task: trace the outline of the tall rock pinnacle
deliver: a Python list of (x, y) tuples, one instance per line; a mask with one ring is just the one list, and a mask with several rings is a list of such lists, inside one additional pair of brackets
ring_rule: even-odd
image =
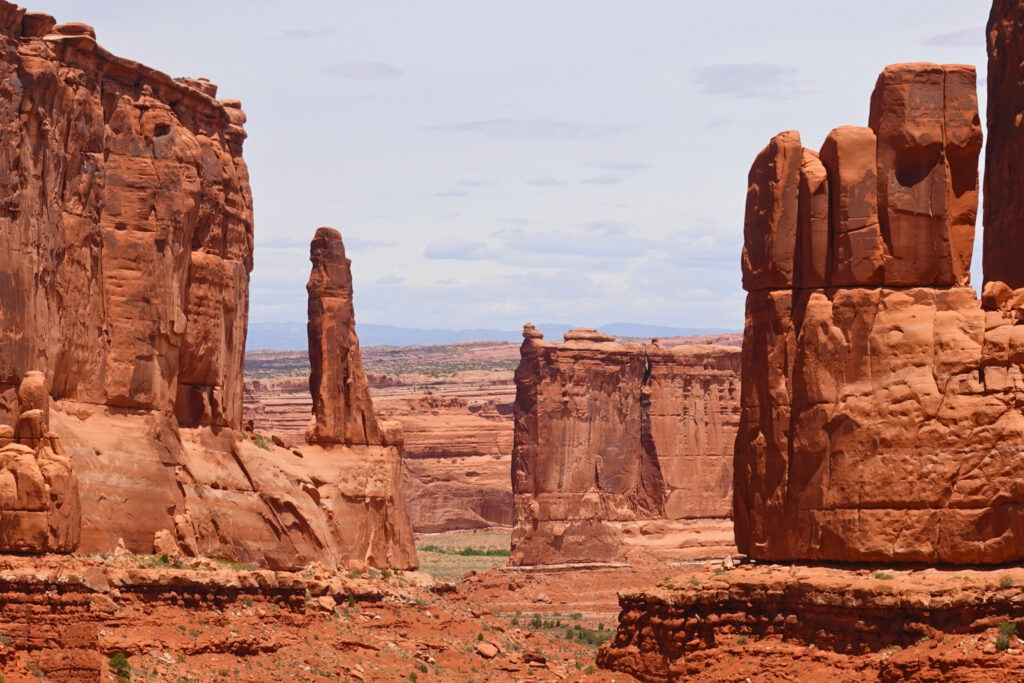
[(308, 334), (311, 371), (310, 388), (313, 400), (313, 417), (306, 437), (310, 443), (325, 444), (337, 443), (383, 445), (382, 434), (373, 410), (368, 381), (362, 368), (358, 339), (356, 334), (350, 261), (346, 256), (341, 234), (332, 228), (320, 227), (311, 242), (310, 257), (313, 267), (307, 286), (308, 298)]

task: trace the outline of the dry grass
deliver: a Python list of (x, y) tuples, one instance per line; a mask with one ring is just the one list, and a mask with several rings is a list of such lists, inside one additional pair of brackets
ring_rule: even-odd
[[(510, 531), (506, 529), (488, 530), (457, 531), (433, 534), (417, 534), (416, 542), (420, 563), (420, 570), (442, 580), (455, 582), (461, 579), (464, 574), (470, 571), (483, 572), (507, 564), (508, 558), (504, 556), (464, 556), (453, 553), (469, 548), (484, 550), (508, 550), (510, 542)], [(424, 551), (423, 547), (437, 547), (447, 552)]]

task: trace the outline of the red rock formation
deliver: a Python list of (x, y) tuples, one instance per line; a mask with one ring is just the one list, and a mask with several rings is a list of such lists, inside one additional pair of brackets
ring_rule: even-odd
[(77, 477), (58, 435), (49, 429), (49, 398), (43, 373), (31, 370), (22, 382), (18, 392), (20, 412), (15, 429), (0, 424), (0, 552), (65, 553), (74, 551), (78, 546), (81, 534), (81, 509)]
[(687, 345), (668, 350), (656, 344), (615, 343), (612, 337), (589, 330), (567, 331), (563, 345), (547, 343), (532, 325), (526, 325), (517, 376), (513, 462), (514, 525), (511, 564), (551, 564), (623, 559), (626, 551), (623, 526), (645, 520), (681, 520), (689, 517), (728, 516), (731, 478), (729, 453), (737, 424), (738, 348)]
[(94, 31), (81, 24), (56, 25), (53, 19), (1, 2), (0, 36), (5, 52), (0, 64), (0, 86), (6, 105), (0, 115), (0, 165), (11, 170), (0, 181), (0, 234), (0, 348), (0, 391), (10, 396), (26, 370), (44, 371), (55, 397), (97, 404), (178, 412), (183, 422), (239, 427), (241, 414), (240, 384), (247, 312), (247, 283), (252, 264), (252, 215), (247, 173), (241, 154), (244, 116), (236, 102), (215, 100), (216, 87), (207, 82), (179, 81), (137, 63), (114, 57), (96, 44)]
[(820, 567), (781, 568), (762, 565), (746, 565), (728, 572), (685, 574), (666, 580), (659, 588), (620, 592), (620, 621), (615, 640), (601, 647), (597, 659), (599, 666), (628, 674), (646, 683), (692, 680), (713, 681), (740, 681), (754, 676), (756, 680), (957, 681), (1019, 680), (1024, 671), (1020, 658), (998, 652), (994, 646), (1001, 624), (1020, 618), (1019, 593), (1005, 584), (1016, 584), (1019, 575), (1007, 576), (1007, 569), (977, 570), (930, 569), (887, 573), (881, 580), (872, 572)]
[[(402, 488), (402, 427), (397, 421), (378, 425), (369, 392), (369, 385), (362, 366), (352, 300), (352, 276), (340, 232), (323, 226), (317, 230), (311, 244), (310, 259), (313, 265), (307, 288), (308, 293), (310, 381), (313, 414), (306, 440), (329, 457), (348, 458), (354, 453), (366, 471), (356, 473), (352, 486), (366, 486), (365, 490), (347, 491), (339, 485), (338, 496), (320, 494), (325, 498), (333, 498), (332, 519), (346, 546), (367, 549), (368, 559), (379, 565), (404, 568), (417, 566), (416, 553)], [(360, 509), (367, 504), (374, 514), (367, 515)]]
[[(841, 128), (831, 134), (822, 151), (831, 199), (831, 270), (822, 283), (749, 290), (744, 348), (742, 413), (735, 459), (735, 521), (738, 548), (757, 559), (913, 562), (996, 563), (1024, 558), (1024, 504), (1013, 463), (1024, 439), (1024, 418), (1019, 410), (1024, 334), (1016, 308), (1024, 299), (999, 282), (987, 287), (983, 302), (967, 285), (977, 199), (977, 163), (981, 142), (971, 67), (914, 64), (889, 67), (881, 74), (872, 100), (870, 129)], [(821, 214), (807, 215), (809, 205), (785, 196), (804, 228), (821, 222)], [(797, 262), (795, 272), (818, 272), (819, 251), (801, 251), (814, 257), (809, 270)], [(762, 184), (760, 157), (751, 171), (751, 185)], [(796, 240), (819, 244), (820, 229)], [(756, 224), (768, 236), (776, 230), (769, 220)], [(781, 209), (771, 208), (765, 215), (784, 215)], [(747, 240), (763, 239), (757, 232), (748, 232)]]
[(1024, 158), (1024, 137), (1019, 134), (1024, 108), (1024, 71), (1019, 67), (1024, 61), (1024, 7), (1014, 0), (994, 0), (987, 28), (988, 52), (988, 105), (987, 116), (988, 138), (985, 161), (984, 222), (986, 238), (983, 247), (984, 282), (1002, 282), (1014, 289), (1024, 287), (1024, 270), (1020, 263), (1020, 254), (1024, 254), (1024, 232), (1020, 228), (1021, 218), (1024, 214), (1024, 175), (1020, 170), (1020, 159)]
[(383, 444), (370, 398), (368, 381), (362, 367), (354, 316), (350, 262), (346, 257), (340, 233), (327, 227), (318, 229), (312, 242), (310, 258), (313, 266), (307, 288), (309, 296), (308, 311), (309, 356), (311, 368), (310, 389), (313, 399), (313, 417), (307, 437), (309, 443)]
[[(0, 421), (23, 445), (6, 447), (0, 473), (0, 546), (29, 551), (67, 551), (75, 546), (79, 527), (70, 512), (75, 485), (81, 502), (80, 553), (109, 553), (121, 543), (134, 552), (147, 553), (170, 536), (183, 551), (280, 568), (301, 566), (315, 559), (336, 566), (349, 560), (403, 568), (415, 566), (415, 553), (401, 501), (399, 443), (365, 439), (348, 449), (311, 448), (297, 453), (242, 438), (242, 367), (248, 311), (248, 279), (252, 264), (252, 203), (242, 151), (245, 117), (237, 101), (215, 99), (217, 87), (203, 79), (174, 79), (138, 63), (116, 57), (97, 45), (93, 29), (82, 24), (63, 24), (0, 0), (0, 165), (9, 171), (0, 177)], [(48, 428), (59, 437), (68, 457), (64, 458)]]
[[(367, 373), (376, 418), (399, 421), (404, 433), (403, 484), (407, 508), (414, 532), (433, 532), (512, 525), (512, 496), (509, 478), (513, 435), (512, 404), (514, 399), (513, 366), (519, 355), (519, 346), (496, 342), (470, 342), (455, 345), (423, 347), (380, 347), (360, 350), (364, 369), (381, 368), (386, 374)], [(244, 419), (252, 420), (256, 432), (278, 436), (293, 443), (302, 443), (311, 411), (308, 356), (305, 352), (248, 352)]]

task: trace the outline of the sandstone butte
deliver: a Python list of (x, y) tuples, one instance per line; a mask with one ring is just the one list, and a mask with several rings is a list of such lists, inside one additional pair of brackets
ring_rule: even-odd
[(1016, 28), (1024, 13), (1018, 3), (995, 3), (991, 32), (989, 186), (1001, 189), (985, 200), (1000, 205), (989, 213), (985, 254), (986, 284), (980, 300), (968, 283), (978, 196), (978, 158), (983, 143), (972, 66), (901, 63), (883, 70), (871, 99), (869, 127), (838, 127), (827, 138), (819, 154), (803, 148), (797, 132), (778, 134), (753, 163), (747, 200), (742, 278), (748, 293), (743, 363), (742, 413), (735, 453), (735, 526), (738, 549), (759, 560), (981, 564), (1012, 562), (1024, 558), (1024, 496), (1018, 460), (1024, 441), (1024, 291), (1020, 287), (1020, 228), (1006, 216), (1021, 200), (1012, 190), (1022, 182), (1005, 157), (1022, 144), (1013, 116), (1022, 91), (1017, 55), (1024, 39)]
[[(342, 344), (321, 354), (314, 443), (301, 449), (261, 448), (241, 432), (242, 370), (253, 246), (252, 200), (242, 150), (245, 117), (237, 100), (216, 100), (217, 87), (204, 79), (173, 79), (142, 64), (113, 56), (97, 44), (94, 31), (84, 24), (56, 24), (53, 18), (0, 0), (0, 167), (0, 273), (0, 425), (0, 548), (30, 552), (107, 553), (122, 545), (133, 552), (151, 554), (157, 538), (162, 548), (279, 568), (298, 567), (316, 559), (332, 566), (350, 560), (400, 568), (416, 566), (415, 552), (399, 488), (401, 437), (379, 431), (359, 380), (358, 345), (351, 327), (351, 280), (337, 233), (319, 232), (313, 245), (311, 345)], [(337, 382), (357, 380), (348, 395)]]
[(516, 374), (515, 431), (512, 463), (514, 518), (510, 564), (533, 565), (625, 560), (632, 547), (678, 547), (678, 521), (695, 518), (729, 517), (731, 507), (732, 449), (739, 417), (739, 348), (701, 344), (667, 349), (654, 340), (651, 344), (616, 343), (612, 337), (587, 329), (568, 331), (562, 344), (547, 343), (533, 325), (527, 324)]

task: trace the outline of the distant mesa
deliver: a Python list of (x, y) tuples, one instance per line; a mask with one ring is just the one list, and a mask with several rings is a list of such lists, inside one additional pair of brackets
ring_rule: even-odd
[[(727, 518), (731, 513), (732, 450), (739, 418), (739, 390), (740, 348), (694, 343), (673, 348), (629, 342), (616, 344), (614, 337), (589, 328), (566, 331), (562, 345), (545, 342), (534, 326), (527, 323), (516, 375), (515, 430), (512, 464), (514, 520), (511, 565), (544, 565), (622, 561), (634, 551), (693, 559), (678, 542), (679, 524), (694, 518)], [(727, 554), (731, 546), (699, 549), (698, 553)]]
[[(517, 345), (522, 339), (522, 331), (487, 328), (461, 329), (442, 329), (410, 328), (361, 322), (358, 330), (362, 346), (429, 346), (484, 341), (500, 341)], [(251, 322), (248, 328), (247, 347), (253, 350), (301, 350), (306, 348), (307, 340), (306, 323), (266, 322)], [(599, 328), (605, 333), (620, 339), (648, 339), (655, 336), (668, 338), (735, 334), (741, 331), (722, 328), (679, 328), (633, 323), (613, 323)], [(575, 326), (562, 323), (539, 323), (534, 326), (538, 331), (571, 329)]]

